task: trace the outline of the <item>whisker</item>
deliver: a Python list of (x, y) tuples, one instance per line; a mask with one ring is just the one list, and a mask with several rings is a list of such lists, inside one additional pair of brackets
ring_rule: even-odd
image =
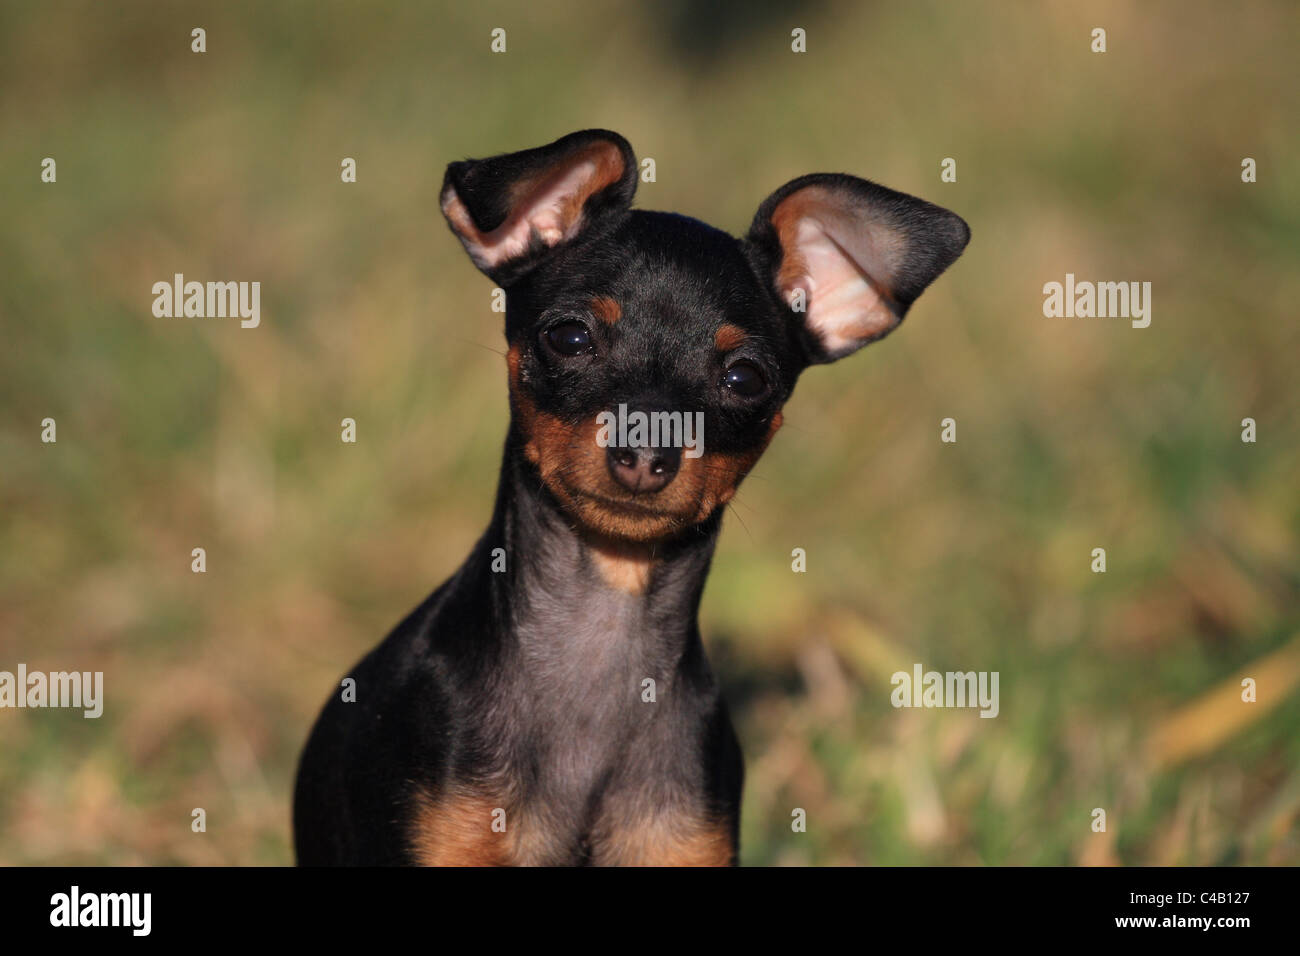
[(749, 530), (743, 519), (733, 505), (730, 503), (726, 506), (730, 512), (735, 515), (737, 520), (745, 531), (751, 542), (751, 544), (757, 544), (752, 534)]
[(488, 345), (464, 337), (456, 336), (457, 340), (486, 350), (492, 352), (506, 358), (508, 353)]

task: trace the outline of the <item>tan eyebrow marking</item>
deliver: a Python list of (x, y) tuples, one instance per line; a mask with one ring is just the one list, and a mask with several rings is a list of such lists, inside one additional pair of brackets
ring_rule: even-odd
[(739, 327), (731, 324), (724, 324), (718, 328), (715, 337), (715, 344), (718, 350), (725, 352), (736, 349), (746, 341), (747, 335), (745, 331)]
[(600, 296), (593, 299), (590, 304), (592, 314), (607, 324), (611, 325), (617, 322), (622, 316), (621, 307), (617, 301), (606, 296)]

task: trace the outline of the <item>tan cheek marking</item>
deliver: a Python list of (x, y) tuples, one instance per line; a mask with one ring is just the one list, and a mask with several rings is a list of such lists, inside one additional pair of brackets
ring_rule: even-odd
[(693, 461), (700, 463), (696, 467), (705, 469), (704, 488), (701, 496), (698, 520), (703, 520), (716, 507), (729, 503), (734, 496), (740, 483), (757, 462), (783, 423), (783, 412), (777, 411), (772, 417), (767, 434), (757, 447), (742, 453), (706, 455)]
[(436, 800), (427, 796), (421, 796), (411, 823), (410, 836), (412, 853), (418, 864), (426, 866), (496, 866), (509, 865), (515, 857), (515, 841), (507, 816), (505, 832), (493, 831), (493, 814), (500, 806), (489, 799), (465, 794), (450, 794)]
[(520, 348), (517, 344), (510, 347), (507, 354), (507, 362), (509, 378), (509, 388), (512, 408), (516, 417), (519, 430), (525, 438), (524, 454), (526, 458), (536, 465), (539, 461), (540, 453), (534, 433), (537, 419), (537, 411), (531, 400), (522, 390), (520, 372), (521, 359)]
[(737, 326), (730, 324), (723, 324), (715, 334), (715, 346), (719, 352), (728, 352), (740, 347), (748, 339), (745, 331)]
[(608, 325), (613, 325), (623, 316), (620, 304), (615, 300), (606, 296), (600, 296), (593, 299), (590, 304), (590, 309), (593, 315)]
[(572, 426), (545, 412), (538, 412), (535, 416), (532, 437), (528, 445), (536, 452), (529, 457), (538, 467), (544, 480), (553, 487), (553, 478), (560, 477), (566, 482), (581, 487), (589, 487), (604, 476), (603, 463), (599, 465), (591, 451), (597, 448), (594, 435), (595, 421), (591, 421), (593, 435), (586, 435), (582, 426)]
[[(525, 454), (538, 468), (542, 479), (574, 519), (596, 535), (625, 542), (650, 542), (707, 517), (717, 505), (730, 499), (734, 486), (759, 457), (763, 448), (739, 456), (688, 458), (676, 480), (656, 496), (656, 504), (664, 513), (657, 516), (635, 516), (614, 512), (584, 497), (586, 492), (621, 498), (622, 492), (609, 477), (604, 449), (595, 442), (599, 426), (595, 418), (575, 426), (536, 409), (521, 395), (514, 401), (521, 432), (525, 437)], [(648, 584), (652, 565), (625, 553), (612, 553), (603, 563), (593, 556), (593, 563), (611, 586), (639, 594)], [(769, 435), (779, 423), (779, 416)]]
[(598, 425), (594, 417), (587, 425), (572, 426), (550, 414), (539, 410), (521, 387), (521, 353), (518, 345), (512, 345), (507, 354), (512, 406), (520, 433), (525, 439), (524, 456), (539, 469), (542, 477), (552, 489), (563, 496), (563, 492), (554, 479), (561, 475), (566, 482), (590, 489), (599, 486), (605, 475), (604, 452), (594, 440)]

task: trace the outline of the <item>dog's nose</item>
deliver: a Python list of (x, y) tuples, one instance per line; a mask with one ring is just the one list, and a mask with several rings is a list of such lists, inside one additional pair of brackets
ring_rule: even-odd
[(607, 464), (611, 475), (620, 485), (635, 494), (656, 492), (667, 486), (677, 474), (681, 459), (681, 449), (677, 447), (611, 447), (607, 448)]

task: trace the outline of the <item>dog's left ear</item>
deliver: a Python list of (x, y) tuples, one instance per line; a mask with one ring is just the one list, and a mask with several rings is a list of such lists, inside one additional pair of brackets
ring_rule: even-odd
[(971, 235), (968, 225), (954, 213), (919, 199), (852, 176), (836, 174), (813, 174), (792, 181), (767, 198), (758, 210), (748, 236), (775, 292), (799, 324), (809, 363), (833, 362), (895, 329), (919, 294), (960, 255)]
[(606, 130), (594, 129), (573, 133), (545, 146), (483, 159), (453, 162), (447, 168), (440, 200), (444, 216), (478, 268), (503, 287), (526, 273), (556, 248), (628, 211), (639, 179), (636, 158), (629, 143), (619, 134)]

